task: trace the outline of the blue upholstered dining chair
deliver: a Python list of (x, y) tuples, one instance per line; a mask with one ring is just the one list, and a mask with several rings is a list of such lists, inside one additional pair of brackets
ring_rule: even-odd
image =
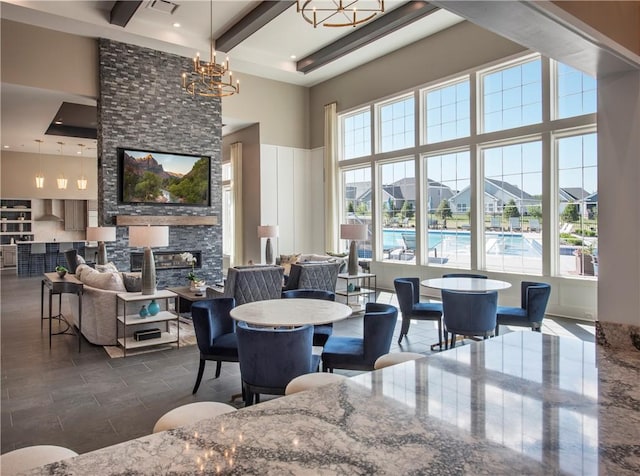
[(442, 278), (470, 278), (487, 279), (487, 276), (485, 275), (469, 273), (447, 273), (449, 274), (444, 274), (443, 273)]
[(229, 313), (235, 306), (235, 298), (216, 298), (194, 302), (191, 308), (192, 320), (200, 353), (200, 363), (196, 382), (192, 394), (196, 393), (199, 387), (207, 360), (217, 361), (215, 379), (220, 376), (221, 362), (238, 362), (238, 347), (235, 329), (235, 323)]
[(438, 325), (439, 342), (442, 343), (442, 325), (441, 321), (442, 313), (442, 307), (440, 303), (432, 303), (420, 302), (420, 287), (419, 278), (415, 277), (407, 277), (403, 278), (395, 278), (394, 285), (402, 317), (402, 325), (398, 341), (398, 345), (408, 333), (410, 325), (412, 319), (417, 320), (426, 320), (437, 321)]
[(388, 353), (396, 324), (398, 311), (396, 307), (391, 305), (371, 302), (366, 304), (363, 322), (363, 337), (355, 337), (331, 336), (326, 343), (322, 354), (323, 370), (332, 372), (334, 368), (357, 370), (374, 370), (375, 361), (382, 355)]
[(497, 323), (494, 334), (499, 335), (499, 325), (510, 325), (528, 327), (535, 331), (540, 332), (542, 323), (551, 291), (551, 286), (546, 283), (523, 281), (521, 283), (521, 307), (516, 307), (498, 306), (497, 313)]
[(455, 347), (456, 336), (481, 336), (486, 338), (494, 334), (497, 318), (497, 291), (482, 293), (471, 293), (446, 290), (442, 290), (443, 319), (445, 331), (445, 346), (448, 347), (448, 333), (452, 334), (451, 348)]
[(309, 325), (291, 328), (252, 327), (244, 322), (239, 322), (236, 327), (240, 368), (245, 406), (249, 406), (254, 403), (259, 403), (260, 394), (284, 395), (286, 387), (291, 380), (301, 375), (317, 371), (319, 363), (319, 356), (312, 353), (313, 326)]
[[(293, 289), (293, 290), (282, 291), (282, 298), (298, 298), (317, 299), (335, 301), (335, 293), (330, 291), (314, 289)], [(313, 338), (313, 346), (324, 346), (326, 342), (333, 332), (333, 324), (314, 325)]]

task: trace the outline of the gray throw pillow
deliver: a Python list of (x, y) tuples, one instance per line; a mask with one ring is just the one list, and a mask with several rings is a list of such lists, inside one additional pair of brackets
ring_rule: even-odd
[(141, 292), (142, 284), (142, 278), (140, 272), (122, 272), (122, 278), (127, 292)]

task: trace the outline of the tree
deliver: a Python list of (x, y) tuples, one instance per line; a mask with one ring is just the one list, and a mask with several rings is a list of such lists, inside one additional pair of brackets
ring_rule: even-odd
[(410, 219), (414, 217), (414, 212), (413, 205), (410, 201), (406, 200), (405, 200), (402, 207), (401, 212), (403, 218), (405, 218)]
[(368, 206), (366, 202), (359, 202), (356, 210), (359, 215), (368, 215), (369, 213), (369, 211)]
[(562, 220), (567, 223), (578, 222), (579, 220), (579, 212), (578, 207), (576, 203), (570, 203), (566, 205), (566, 206), (561, 215)]
[(436, 211), (436, 215), (443, 219), (443, 228), (447, 228), (447, 218), (451, 218), (453, 216), (448, 200), (443, 199), (438, 206)]
[(507, 219), (514, 217), (520, 217), (520, 213), (517, 207), (514, 199), (510, 199), (505, 206), (503, 210), (503, 218)]
[(355, 212), (353, 202), (349, 200), (347, 208), (348, 213), (353, 213)]
[(528, 214), (533, 218), (541, 219), (542, 217), (542, 210), (540, 206), (530, 206), (528, 209)]

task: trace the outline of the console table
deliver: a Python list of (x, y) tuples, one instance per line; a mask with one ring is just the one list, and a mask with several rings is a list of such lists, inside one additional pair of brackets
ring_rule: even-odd
[[(49, 347), (51, 348), (51, 340), (52, 335), (68, 334), (72, 335), (77, 333), (73, 330), (73, 325), (65, 317), (62, 313), (61, 304), (62, 294), (67, 293), (76, 294), (78, 297), (78, 329), (77, 334), (78, 340), (78, 351), (81, 352), (81, 342), (82, 338), (81, 334), (82, 322), (82, 305), (83, 283), (74, 276), (68, 274), (61, 278), (56, 272), (51, 273), (45, 273), (41, 283), (41, 329), (45, 318), (44, 313), (44, 288), (47, 287), (49, 295), (48, 303), (49, 309), (48, 313), (49, 327)], [(52, 319), (56, 319), (60, 322), (64, 322), (67, 327), (63, 330), (58, 332), (52, 332)], [(58, 315), (52, 315), (52, 295), (59, 295), (59, 302)]]

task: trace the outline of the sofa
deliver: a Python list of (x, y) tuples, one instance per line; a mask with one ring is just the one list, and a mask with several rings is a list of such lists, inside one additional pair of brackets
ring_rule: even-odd
[[(90, 343), (98, 345), (117, 345), (116, 336), (116, 327), (117, 293), (140, 291), (141, 280), (140, 273), (120, 273), (113, 267), (103, 267), (97, 266), (98, 270), (84, 264), (77, 265), (75, 276), (84, 284), (84, 293), (82, 299), (82, 334)], [(65, 294), (66, 304), (65, 315), (70, 317), (73, 324), (78, 327), (78, 296), (71, 294)], [(134, 330), (157, 327), (157, 324), (150, 323), (137, 326), (127, 326), (127, 335), (132, 335)], [(165, 302), (160, 301), (161, 308)]]

